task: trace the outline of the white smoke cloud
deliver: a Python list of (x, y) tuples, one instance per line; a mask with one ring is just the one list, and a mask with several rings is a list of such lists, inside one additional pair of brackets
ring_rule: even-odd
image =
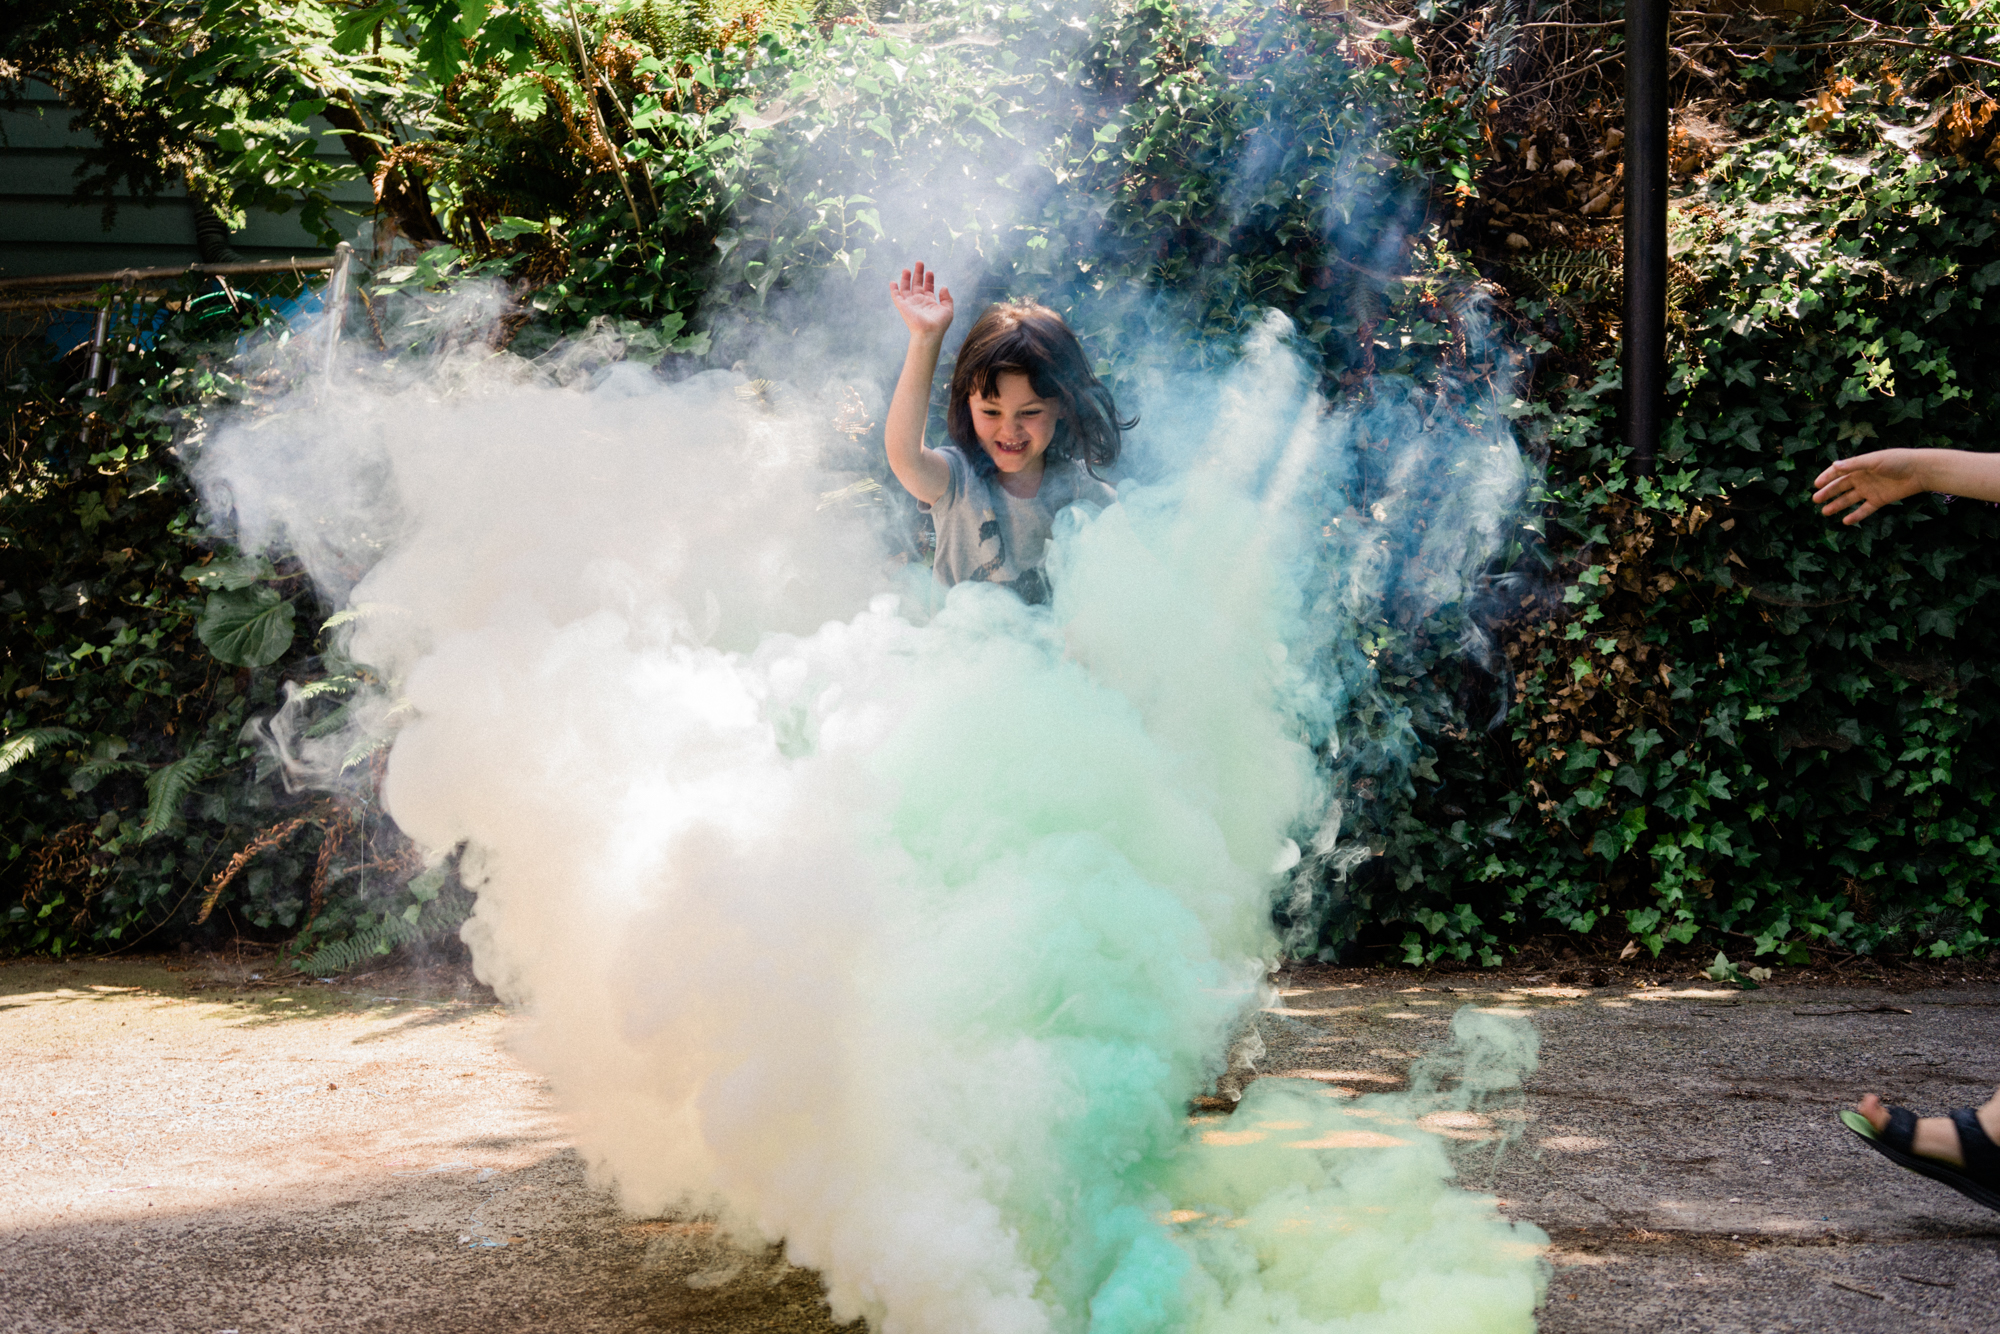
[[(479, 907), (465, 931), (479, 974), (522, 1011), (521, 1050), (550, 1077), (596, 1175), (633, 1211), (703, 1208), (822, 1272), (837, 1316), (865, 1315), (882, 1332), (1531, 1330), (1540, 1281), (1534, 1229), (1510, 1227), (1486, 1198), (1455, 1189), (1443, 1144), (1410, 1122), (1442, 1106), (1471, 1113), (1533, 1058), (1520, 1029), (1469, 1018), (1458, 1029), (1472, 1078), (1348, 1104), (1315, 1087), (1260, 1081), (1225, 1124), (1188, 1124), (1187, 1101), (1210, 1081), (1280, 949), (1269, 918), (1275, 862), (1291, 836), (1320, 822), (1329, 790), (1316, 753), (1355, 683), (1325, 643), (1376, 539), (1420, 551), (1424, 597), (1449, 598), (1485, 560), (1520, 467), (1504, 438), (1434, 433), (1401, 442), (1425, 474), (1424, 537), (1401, 517), (1365, 518), (1373, 537), (1331, 540), (1317, 507), (1347, 465), (1357, 423), (1325, 412), (1273, 324), (1240, 367), (1212, 382), (1162, 382), (1144, 403), (1155, 481), (1126, 483), (1112, 509), (1065, 515), (1053, 549), (1053, 605), (1032, 609), (992, 586), (961, 586), (938, 606), (925, 571), (896, 568), (862, 511), (822, 499), (845, 481), (816, 467), (832, 413), (809, 392), (750, 394), (723, 372), (669, 385), (626, 365), (581, 382), (503, 355), (360, 373), (218, 432), (195, 463), (204, 495), (246, 546), (296, 550), (323, 586), (360, 609), (345, 648), (388, 683), (371, 718), (397, 726), (383, 796), (399, 826), (434, 853), (458, 847)], [(318, 755), (323, 774), (352, 738), (332, 738)]]

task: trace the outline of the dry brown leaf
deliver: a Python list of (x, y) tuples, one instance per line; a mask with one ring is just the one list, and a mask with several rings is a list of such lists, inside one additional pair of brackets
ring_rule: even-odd
[(1815, 100), (1815, 109), (1807, 119), (1807, 129), (1815, 131), (1820, 130), (1830, 123), (1834, 116), (1844, 110), (1844, 102), (1830, 89), (1823, 89)]
[(1938, 139), (1947, 150), (1956, 153), (1978, 140), (1985, 131), (1993, 116), (1994, 104), (1990, 99), (1960, 100), (1949, 108), (1939, 122), (1937, 128)]

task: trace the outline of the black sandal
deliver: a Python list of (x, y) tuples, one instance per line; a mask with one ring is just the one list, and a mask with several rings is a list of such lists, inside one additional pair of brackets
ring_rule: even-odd
[(1945, 1184), (1988, 1208), (2000, 1213), (2000, 1149), (1986, 1134), (1972, 1109), (1959, 1109), (1949, 1114), (1957, 1129), (1964, 1167), (1957, 1167), (1937, 1159), (1918, 1156), (1911, 1149), (1918, 1118), (1905, 1107), (1889, 1107), (1889, 1126), (1878, 1134), (1868, 1120), (1853, 1109), (1840, 1112), (1842, 1122), (1876, 1150), (1900, 1166)]

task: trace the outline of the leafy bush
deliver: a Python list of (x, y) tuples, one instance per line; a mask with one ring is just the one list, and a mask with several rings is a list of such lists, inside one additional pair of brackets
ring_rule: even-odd
[(253, 397), (261, 387), (235, 356), (244, 340), (289, 336), (268, 294), (185, 291), (158, 301), (118, 301), (108, 343), (117, 384), (95, 399), (81, 393), (82, 353), (59, 357), (46, 341), (25, 346), (11, 375), (9, 478), (0, 498), (0, 682), (5, 740), (0, 747), (0, 947), (48, 952), (168, 945), (188, 934), (285, 940), (308, 928), (342, 935), (364, 918), (402, 913), (417, 859), (361, 786), (339, 800), (286, 792), (251, 724), (278, 707), (281, 681), (321, 678), (313, 690), (338, 692), (344, 665), (314, 654), (312, 628), (323, 618), (303, 575), (287, 564), (212, 552), (179, 461), (207, 414)]

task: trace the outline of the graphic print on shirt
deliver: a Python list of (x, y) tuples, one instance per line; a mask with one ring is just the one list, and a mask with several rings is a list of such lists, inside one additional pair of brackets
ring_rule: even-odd
[(965, 577), (967, 581), (994, 581), (994, 577), (1006, 566), (1006, 556), (1001, 537), (1000, 525), (993, 509), (989, 507), (981, 511), (978, 532), (980, 561)]
[(1049, 588), (1041, 566), (1054, 515), (1079, 499), (1101, 507), (1116, 502), (1116, 492), (1073, 461), (1065, 460), (1046, 465), (1036, 496), (1024, 498), (1010, 495), (962, 449), (954, 446), (942, 451), (951, 465), (951, 481), (944, 496), (929, 506), (936, 536), (933, 565), (937, 580), (947, 586), (962, 582), (991, 582), (1005, 585), (1032, 606), (1049, 600)]

